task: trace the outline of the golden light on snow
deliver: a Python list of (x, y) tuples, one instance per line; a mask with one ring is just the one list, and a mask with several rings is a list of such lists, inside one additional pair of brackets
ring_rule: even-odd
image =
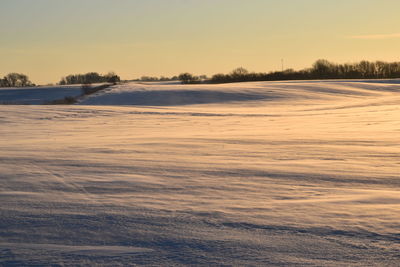
[(198, 75), (228, 72), (240, 66), (253, 71), (267, 72), (281, 69), (281, 58), (285, 59), (285, 68), (301, 69), (309, 66), (317, 59), (324, 58), (336, 62), (353, 62), (363, 60), (376, 60), (397, 61), (400, 42), (398, 27), (398, 13), (400, 2), (395, 0), (379, 1), (346, 1), (273, 1), (269, 0), (235, 1), (229, 0), (175, 1), (156, 0), (144, 1), (133, 0), (127, 1), (95, 0), (56, 2), (52, 0), (28, 1), (0, 1), (0, 30), (2, 34), (0, 76), (12, 72), (25, 72), (36, 83), (42, 84), (58, 82), (65, 75), (94, 71), (104, 73), (115, 70), (124, 79), (139, 78), (144, 75), (159, 76), (173, 76), (187, 71)]

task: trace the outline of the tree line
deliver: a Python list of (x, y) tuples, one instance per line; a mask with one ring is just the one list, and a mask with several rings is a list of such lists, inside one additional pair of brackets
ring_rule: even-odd
[[(167, 77), (163, 76), (159, 77), (153, 76), (143, 76), (139, 79), (133, 80), (135, 81), (150, 82), (154, 82), (177, 81), (182, 81), (182, 77), (180, 76), (184, 75), (182, 74), (178, 76)], [(192, 80), (201, 81), (207, 80), (209, 78), (205, 75), (195, 76), (191, 75), (194, 77), (191, 78)], [(183, 73), (185, 74), (187, 73)], [(188, 74), (190, 75), (192, 74)]]
[(161, 81), (161, 82), (166, 81), (177, 81), (179, 80), (178, 76), (168, 77), (163, 76), (159, 77), (151, 76), (143, 76), (139, 79), (135, 80), (136, 81), (150, 82), (154, 82)]
[[(184, 73), (170, 78), (166, 77), (153, 77), (145, 76), (135, 81), (180, 81), (184, 84), (209, 83), (225, 83), (236, 82), (259, 81), (299, 80), (334, 79), (385, 79), (400, 78), (400, 62), (364, 61), (353, 63), (338, 64), (322, 59), (315, 62), (312, 67), (296, 71), (297, 70), (289, 69), (282, 71), (276, 71), (267, 73), (263, 72), (250, 72), (243, 68), (238, 68), (227, 74), (216, 74), (209, 78), (204, 75), (198, 76), (188, 73)], [(116, 83), (121, 81), (120, 77), (113, 72), (102, 75), (96, 72), (90, 72), (85, 74), (78, 74), (66, 76), (60, 80), (59, 85), (81, 84), (104, 83)], [(18, 73), (11, 73), (0, 79), (0, 87), (19, 87), (36, 86), (29, 79), (27, 75)]]
[(35, 86), (35, 84), (34, 84), (30, 81), (28, 76), (24, 74), (16, 73), (11, 73), (1, 78), (0, 79), (0, 87), (20, 87)]
[(114, 73), (112, 72), (102, 75), (96, 72), (89, 72), (91, 73), (70, 75), (63, 78), (61, 80), (59, 83), (61, 85), (82, 84), (103, 83), (116, 83), (121, 81), (120, 77)]
[[(116, 83), (121, 81), (119, 76), (112, 72), (102, 75), (95, 72), (91, 72), (86, 74), (80, 74), (70, 75), (63, 78), (61, 80), (58, 84), (61, 85), (83, 84), (102, 83)], [(11, 73), (0, 79), (0, 87), (31, 87), (36, 85), (30, 81), (28, 76), (24, 74), (18, 73)]]
[(385, 79), (400, 78), (400, 62), (392, 62), (392, 63), (380, 61), (371, 62), (369, 61), (363, 61), (355, 63), (338, 64), (322, 59), (315, 62), (312, 67), (296, 71), (292, 69), (288, 69), (283, 71), (278, 71), (266, 73), (262, 73), (250, 72), (243, 68), (238, 68), (227, 74), (215, 74), (209, 79), (203, 81), (196, 76), (189, 73), (184, 73), (179, 76), (180, 81), (184, 84), (203, 83), (226, 83), (237, 82), (260, 81), (298, 80), (334, 79)]

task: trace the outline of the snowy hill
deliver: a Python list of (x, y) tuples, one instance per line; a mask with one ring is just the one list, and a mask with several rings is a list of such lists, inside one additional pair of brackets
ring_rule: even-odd
[(293, 101), (298, 102), (313, 99), (323, 100), (332, 99), (343, 101), (347, 99), (356, 99), (360, 97), (365, 97), (380, 96), (392, 92), (398, 92), (400, 87), (398, 80), (388, 81), (346, 81), (304, 81), (272, 82), (261, 82), (239, 83), (208, 85), (209, 84), (195, 85), (181, 85), (174, 83), (130, 83), (118, 85), (94, 95), (89, 96), (80, 102), (81, 105), (122, 105), (145, 106), (185, 106), (203, 104), (215, 104), (214, 106), (222, 106), (233, 105), (236, 109), (243, 106), (260, 105), (268, 105), (277, 101), (281, 104)]
[(242, 266), (397, 266), (400, 261), (400, 175), (400, 85), (395, 81), (377, 82), (359, 81), (315, 81), (311, 82), (265, 82), (213, 85), (144, 84), (132, 83), (115, 86), (85, 98), (76, 106), (0, 106), (0, 265), (118, 265), (185, 266), (189, 265)]
[(15, 88), (0, 88), (0, 104), (21, 104), (38, 105), (47, 103), (55, 100), (59, 100), (68, 97), (76, 97), (82, 94), (81, 85), (70, 85), (68, 86), (43, 86), (37, 87)]

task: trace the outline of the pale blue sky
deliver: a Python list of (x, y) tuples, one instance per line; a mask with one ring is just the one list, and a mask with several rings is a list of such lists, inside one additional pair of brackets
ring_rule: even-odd
[(400, 61), (400, 21), (399, 17), (400, 1), (394, 0), (118, 0), (0, 0), (0, 76), (13, 71), (27, 73), (33, 81), (40, 83), (55, 82), (66, 74), (94, 71), (100, 72), (115, 71), (127, 79), (148, 75), (174, 75), (184, 71), (200, 74), (210, 74), (218, 72), (227, 72), (236, 67), (242, 66), (254, 71), (267, 71), (279, 69), (281, 58), (285, 58), (286, 66), (297, 69), (309, 66), (317, 59), (324, 58), (339, 62), (355, 61), (363, 59), (376, 60)]

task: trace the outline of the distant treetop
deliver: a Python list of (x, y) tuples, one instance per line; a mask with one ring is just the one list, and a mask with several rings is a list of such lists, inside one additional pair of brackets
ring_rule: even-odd
[(7, 75), (2, 79), (0, 77), (0, 87), (22, 87), (35, 86), (35, 84), (34, 84), (30, 81), (28, 76), (24, 74), (16, 73), (11, 73)]
[(110, 72), (104, 75), (101, 75), (96, 72), (89, 72), (91, 73), (82, 74), (70, 75), (63, 78), (61, 80), (59, 83), (60, 85), (75, 84), (82, 84), (101, 83), (106, 83), (104, 82), (112, 83), (116, 83), (121, 81), (120, 77), (113, 72)]

